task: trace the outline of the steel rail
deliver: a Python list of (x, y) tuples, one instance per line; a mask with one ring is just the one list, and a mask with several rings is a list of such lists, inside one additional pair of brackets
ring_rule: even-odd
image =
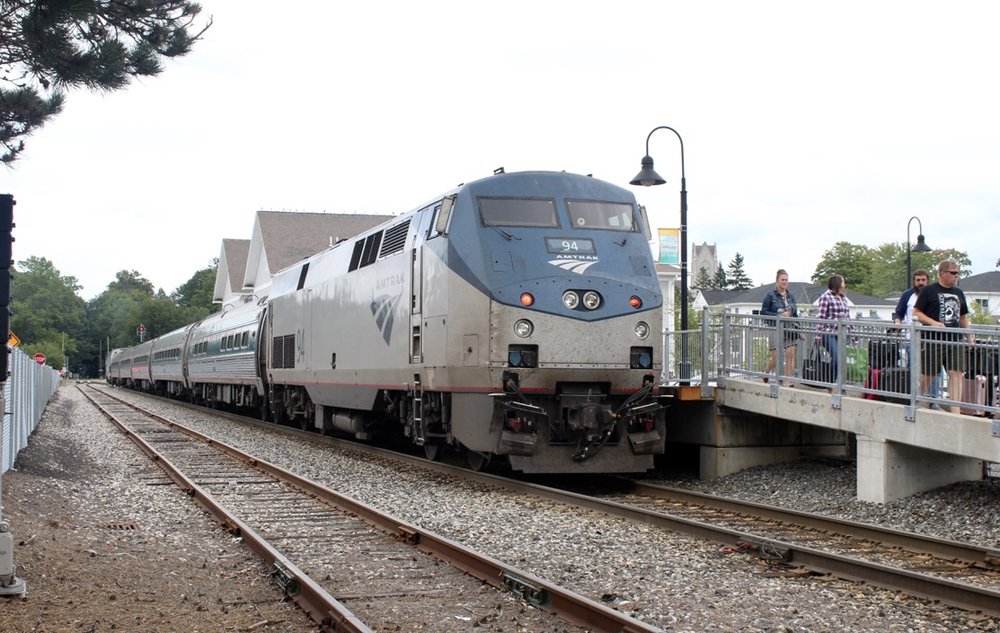
[[(363, 453), (382, 456), (429, 470), (570, 505), (700, 538), (749, 553), (755, 552), (772, 559), (766, 552), (779, 552), (781, 561), (849, 580), (866, 582), (875, 586), (945, 603), (962, 609), (1000, 616), (1000, 592), (970, 584), (902, 569), (832, 553), (794, 543), (780, 541), (711, 524), (558, 489), (458, 467), (359, 443), (269, 424), (244, 416), (229, 413), (227, 417), (345, 447)], [(938, 551), (962, 551), (962, 545), (933, 538), (931, 546)], [(911, 535), (909, 545), (920, 552), (921, 535)], [(192, 406), (165, 398), (166, 402), (188, 406)], [(865, 525), (842, 521), (841, 525)], [(880, 530), (875, 526), (864, 526), (871, 530)]]
[[(180, 469), (130, 429), (103, 405), (81, 388), (81, 392), (115, 425), (152, 460), (158, 464), (186, 495), (191, 497), (232, 534), (242, 537), (247, 546), (273, 569), (285, 569), (297, 582), (297, 591), (291, 592), (286, 590), (286, 595), (297, 604), (315, 621), (333, 633), (376, 633), (349, 610), (251, 528), (214, 500), (212, 496), (186, 476)], [(104, 396), (140, 411), (142, 409), (102, 392)], [(168, 424), (173, 428), (180, 428), (173, 424)]]
[[(482, 554), (434, 533), (381, 512), (374, 508), (263, 460), (257, 458), (182, 425), (101, 391), (105, 395), (215, 448), (303, 491), (322, 499), (388, 533), (396, 535), (420, 550), (448, 563), (493, 587), (509, 589), (534, 606), (556, 614), (569, 622), (596, 632), (617, 633), (662, 633), (661, 629), (649, 625), (534, 575)], [(213, 504), (209, 512), (228, 514), (225, 509)], [(193, 490), (196, 486), (185, 478), (184, 490)], [(210, 497), (206, 493), (200, 492), (195, 499)]]
[(984, 568), (995, 569), (1000, 565), (1000, 550), (868, 524), (729, 498), (669, 487), (643, 481), (621, 478), (622, 484), (631, 488), (628, 492), (706, 506), (784, 523), (802, 526), (826, 532), (842, 534), (873, 541), (913, 552), (926, 553), (945, 559), (959, 560), (975, 564)]

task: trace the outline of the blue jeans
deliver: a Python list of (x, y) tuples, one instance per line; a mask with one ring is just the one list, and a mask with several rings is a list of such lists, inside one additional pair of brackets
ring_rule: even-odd
[(836, 334), (824, 334), (822, 338), (822, 344), (829, 352), (831, 356), (832, 375), (829, 380), (830, 382), (836, 383), (837, 379), (838, 359), (838, 340)]

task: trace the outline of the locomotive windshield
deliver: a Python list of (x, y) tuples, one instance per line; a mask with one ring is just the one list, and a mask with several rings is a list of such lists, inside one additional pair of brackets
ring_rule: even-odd
[(482, 221), (485, 226), (498, 226), (555, 228), (559, 226), (556, 211), (554, 199), (500, 198), (490, 198), (482, 197), (478, 199)]
[(632, 231), (636, 230), (633, 207), (631, 204), (621, 203), (590, 201), (577, 201), (567, 200), (566, 204), (572, 225), (576, 228), (583, 228), (620, 231)]

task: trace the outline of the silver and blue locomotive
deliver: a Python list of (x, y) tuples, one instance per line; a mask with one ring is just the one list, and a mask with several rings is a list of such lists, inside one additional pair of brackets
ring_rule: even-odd
[(550, 172), (502, 173), (458, 187), (420, 207), (275, 274), (267, 299), (211, 318), (160, 338), (185, 339), (181, 351), (161, 355), (173, 360), (179, 355), (186, 369), (161, 386), (155, 378), (158, 340), (151, 341), (150, 378), (136, 378), (136, 366), (122, 371), (137, 349), (116, 351), (108, 363), (112, 381), (204, 401), (259, 407), (275, 420), (368, 438), (378, 434), (403, 434), (434, 459), (449, 447), (465, 450), (474, 468), (502, 456), (514, 470), (535, 473), (647, 471), (665, 444), (665, 415), (656, 380), (661, 370), (662, 298), (648, 241), (648, 222), (629, 191), (590, 177)]

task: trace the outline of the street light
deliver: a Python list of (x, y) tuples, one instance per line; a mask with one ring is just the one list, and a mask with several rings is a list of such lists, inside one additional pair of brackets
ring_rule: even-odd
[(641, 171), (629, 184), (634, 185), (649, 186), (666, 184), (666, 181), (653, 170), (654, 162), (649, 153), (649, 140), (653, 133), (660, 129), (667, 129), (674, 133), (680, 142), (682, 175), (681, 179), (680, 200), (680, 258), (681, 280), (681, 328), (682, 334), (681, 361), (679, 365), (680, 378), (683, 385), (690, 377), (690, 366), (688, 352), (688, 343), (686, 331), (688, 327), (688, 313), (687, 296), (688, 292), (687, 269), (687, 201), (683, 140), (677, 131), (667, 126), (660, 126), (653, 129), (646, 138), (646, 152), (641, 161)]
[[(912, 284), (911, 269), (911, 252), (930, 252), (932, 249), (926, 245), (924, 236), (922, 233), (922, 224), (920, 220), (917, 216), (912, 216), (907, 224), (907, 275), (905, 288), (909, 288)], [(917, 237), (917, 242), (911, 251), (910, 244), (910, 225), (913, 220), (917, 220), (919, 233)]]

